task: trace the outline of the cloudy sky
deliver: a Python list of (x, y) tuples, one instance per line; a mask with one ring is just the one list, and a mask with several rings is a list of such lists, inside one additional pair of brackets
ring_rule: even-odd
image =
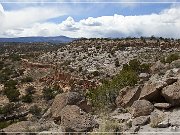
[(134, 36), (138, 37), (143, 36), (152, 36), (150, 35), (166, 37), (180, 38), (180, 0), (127, 0), (112, 0), (108, 2), (107, 0), (40, 0), (0, 0), (0, 37), (15, 37), (38, 36), (57, 36), (62, 35), (70, 37), (121, 37)]

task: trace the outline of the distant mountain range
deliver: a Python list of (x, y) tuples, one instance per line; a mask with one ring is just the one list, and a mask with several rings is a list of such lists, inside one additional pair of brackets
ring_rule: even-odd
[(55, 37), (26, 37), (10, 38), (0, 38), (0, 42), (17, 42), (28, 43), (33, 42), (31, 43), (36, 42), (43, 42), (58, 43), (65, 43), (70, 42), (74, 40), (75, 40), (75, 38), (71, 38), (64, 36), (57, 36)]

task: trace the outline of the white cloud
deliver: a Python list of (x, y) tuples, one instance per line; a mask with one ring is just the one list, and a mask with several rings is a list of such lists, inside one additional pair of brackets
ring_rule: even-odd
[[(125, 16), (116, 14), (112, 16), (103, 16), (95, 18), (91, 17), (79, 21), (75, 21), (72, 17), (69, 17), (64, 21), (58, 24), (50, 22), (46, 22), (46, 19), (52, 18), (61, 15), (57, 10), (53, 9), (48, 9), (48, 12), (46, 12), (47, 7), (40, 10), (29, 8), (22, 11), (26, 11), (26, 13), (29, 13), (28, 17), (25, 16), (25, 12), (24, 14), (19, 11), (16, 11), (16, 16), (14, 19), (10, 19), (10, 13), (6, 12), (6, 16), (9, 16), (9, 19), (6, 20), (11, 20), (11, 22), (15, 22), (15, 24), (10, 23), (3, 27), (8, 27), (4, 31), (0, 32), (0, 36), (5, 36), (9, 37), (14, 36), (54, 36), (63, 35), (71, 37), (118, 37), (125, 36), (123, 37), (132, 36), (149, 36), (153, 35), (157, 36), (168, 37), (180, 38), (180, 31), (178, 31), (180, 28), (180, 6), (174, 6), (161, 12), (157, 14), (142, 15), (134, 16)], [(19, 21), (15, 21), (19, 19), (18, 15), (21, 14), (25, 17), (21, 17)], [(15, 13), (10, 12), (14, 15)], [(28, 24), (27, 18), (29, 22)]]
[(61, 30), (68, 31), (75, 31), (80, 29), (74, 25), (76, 25), (76, 23), (72, 17), (69, 17), (59, 25), (61, 29)]

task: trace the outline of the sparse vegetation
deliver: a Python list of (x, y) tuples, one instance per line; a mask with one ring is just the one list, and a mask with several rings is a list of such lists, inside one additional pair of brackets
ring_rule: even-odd
[(56, 95), (63, 92), (62, 89), (57, 85), (52, 86), (54, 87), (44, 87), (43, 90), (43, 95), (44, 99), (49, 100), (53, 99)]
[(26, 77), (22, 79), (21, 80), (22, 83), (26, 83), (33, 82), (33, 78), (31, 77), (27, 77), (29, 76)]
[(30, 107), (30, 113), (37, 117), (39, 117), (41, 114), (42, 109), (36, 105), (34, 105)]
[(180, 58), (179, 54), (175, 53), (177, 54), (172, 54), (167, 57), (165, 61), (167, 63), (171, 63), (171, 62), (176, 60)]
[(107, 108), (111, 108), (115, 107), (115, 101), (117, 94), (121, 88), (125, 87), (126, 86), (133, 86), (136, 84), (137, 84), (139, 78), (137, 73), (135, 70), (139, 71), (139, 68), (135, 67), (134, 63), (137, 64), (137, 63), (138, 62), (134, 61), (129, 64), (124, 65), (122, 71), (121, 69), (120, 73), (115, 76), (112, 80), (108, 81), (106, 81), (100, 86), (96, 89), (90, 90), (89, 91), (87, 94), (88, 99), (92, 102), (93, 106), (99, 110), (99, 108), (107, 110)]

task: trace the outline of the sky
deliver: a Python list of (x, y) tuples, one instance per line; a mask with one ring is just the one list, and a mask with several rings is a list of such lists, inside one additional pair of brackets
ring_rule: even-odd
[(127, 0), (113, 0), (109, 1), (105, 0), (0, 0), (0, 37), (18, 37), (41, 36), (65, 36), (78, 38), (81, 37), (85, 37), (89, 38), (94, 37), (110, 37), (114, 38), (123, 37), (137, 37), (144, 36), (149, 37), (153, 35), (160, 37), (176, 38), (180, 38), (180, 0)]

